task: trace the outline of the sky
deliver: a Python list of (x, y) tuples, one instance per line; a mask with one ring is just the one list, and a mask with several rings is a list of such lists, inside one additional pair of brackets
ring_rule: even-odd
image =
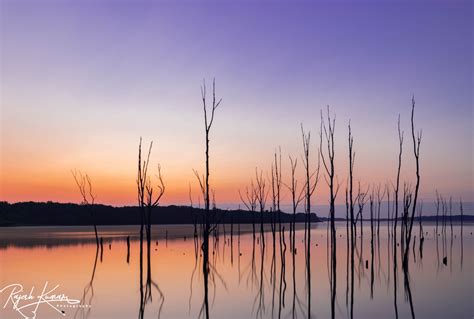
[[(114, 205), (136, 205), (136, 174), (138, 143), (141, 136), (146, 145), (153, 140), (151, 163), (154, 176), (157, 164), (161, 164), (166, 191), (162, 204), (189, 204), (189, 186), (195, 205), (199, 198), (198, 185), (192, 169), (204, 172), (204, 126), (200, 88), (204, 80), (209, 88), (215, 76), (217, 95), (224, 99), (216, 113), (210, 139), (211, 172), (210, 181), (219, 207), (237, 207), (240, 193), (254, 176), (256, 167), (268, 177), (274, 152), (281, 146), (284, 182), (289, 183), (289, 155), (299, 159), (298, 179), (302, 180), (302, 155), (301, 124), (311, 133), (311, 164), (316, 167), (321, 113), (329, 104), (331, 114), (336, 116), (336, 174), (344, 189), (348, 168), (347, 125), (351, 121), (356, 156), (354, 178), (364, 187), (395, 182), (398, 150), (397, 119), (399, 115), (405, 135), (401, 181), (415, 182), (413, 148), (410, 129), (411, 97), (416, 98), (415, 129), (422, 129), (420, 198), (428, 202), (435, 198), (435, 192), (474, 202), (473, 163), (473, 1), (178, 1), (0, 0), (0, 86), (1, 110), (0, 201), (36, 201), (81, 202), (70, 169), (89, 173), (99, 202)], [(328, 189), (322, 179), (313, 199), (315, 206), (328, 203)], [(286, 205), (291, 197), (285, 190), (282, 199)], [(336, 202), (344, 203), (341, 194)]]

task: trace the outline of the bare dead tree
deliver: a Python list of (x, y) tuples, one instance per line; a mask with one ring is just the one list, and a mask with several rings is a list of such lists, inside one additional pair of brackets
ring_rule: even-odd
[(423, 246), (425, 238), (424, 239), (424, 234), (422, 222), (423, 205), (423, 201), (420, 201), (419, 205), (418, 206), (418, 211), (419, 229), (419, 236), (420, 240), (419, 247), (419, 251), (420, 259), (424, 258), (423, 257)]
[(349, 159), (349, 167), (348, 190), (348, 209), (350, 214), (351, 228), (351, 238), (355, 237), (354, 236), (356, 222), (355, 224), (354, 210), (353, 187), (353, 173), (355, 157), (355, 153), (353, 150), (353, 138), (351, 128), (351, 124), (349, 120), (348, 129), (348, 137)]
[(161, 302), (161, 307), (164, 301), (164, 296), (159, 287), (151, 278), (151, 238), (152, 234), (151, 230), (152, 220), (152, 210), (159, 205), (161, 199), (165, 192), (165, 186), (162, 178), (161, 171), (161, 167), (159, 163), (157, 166), (157, 178), (158, 182), (154, 186), (149, 178), (146, 184), (146, 193), (147, 221), (147, 283), (145, 296), (147, 296), (147, 299), (151, 301), (152, 295), (152, 286), (156, 288), (160, 296)]
[(256, 195), (259, 207), (260, 213), (260, 231), (262, 246), (265, 247), (265, 243), (263, 214), (264, 214), (267, 199), (268, 195), (268, 190), (266, 187), (266, 180), (263, 176), (263, 172), (258, 173), (258, 169), (256, 167)]
[[(356, 197), (356, 201), (358, 206), (358, 211), (356, 217), (354, 221), (354, 230), (356, 229), (356, 225), (359, 220), (360, 224), (360, 252), (358, 253), (359, 257), (359, 274), (358, 272), (359, 284), (361, 279), (361, 275), (363, 272), (363, 218), (363, 214), (364, 208), (367, 202), (367, 196), (369, 192), (369, 185), (365, 191), (361, 189), (361, 185), (359, 181), (358, 186), (358, 192)], [(357, 248), (356, 239), (357, 233), (355, 231), (354, 238), (354, 248)], [(353, 290), (350, 292), (353, 293)]]
[(419, 161), (420, 151), (420, 147), (422, 136), (422, 132), (421, 130), (417, 133), (415, 138), (414, 114), (415, 108), (415, 99), (413, 95), (412, 100), (411, 125), (412, 138), (413, 144), (413, 150), (415, 159), (416, 169), (416, 182), (414, 191), (413, 196), (413, 202), (411, 215), (407, 238), (407, 247), (405, 253), (406, 260), (404, 260), (406, 268), (408, 265), (408, 247), (410, 243), (412, 232), (413, 223), (416, 212), (418, 196), (420, 183), (420, 168)]
[(150, 144), (147, 157), (142, 163), (142, 139), (140, 136), (138, 155), (138, 160), (137, 181), (136, 179), (137, 187), (137, 192), (138, 204), (140, 208), (141, 216), (141, 227), (140, 231), (143, 235), (143, 233), (146, 217), (145, 213), (145, 208), (147, 204), (146, 197), (146, 187), (148, 180), (148, 168), (149, 160), (152, 148), (152, 141)]
[(301, 124), (301, 130), (303, 142), (303, 164), (305, 171), (305, 220), (305, 231), (304, 235), (305, 241), (306, 275), (307, 281), (307, 299), (308, 311), (307, 309), (308, 319), (311, 315), (311, 260), (310, 256), (311, 250), (311, 198), (316, 188), (319, 178), (320, 157), (320, 153), (318, 150), (318, 162), (316, 171), (312, 173), (310, 169), (310, 131), (306, 134)]
[(461, 251), (460, 263), (461, 269), (462, 271), (463, 263), (463, 226), (463, 221), (464, 217), (463, 210), (463, 203), (461, 197), (459, 203), (460, 207), (461, 223), (460, 237)]
[(394, 239), (394, 244), (396, 247), (396, 236), (398, 217), (398, 203), (399, 205), (398, 197), (399, 193), (400, 177), (402, 159), (403, 145), (403, 136), (404, 134), (402, 130), (401, 132), (400, 125), (400, 116), (399, 114), (398, 121), (398, 130), (399, 146), (398, 167), (396, 180), (395, 191), (394, 206), (395, 204), (394, 211), (394, 227), (393, 231)]
[(147, 221), (148, 227), (147, 232), (149, 237), (148, 240), (150, 240), (151, 234), (151, 217), (152, 209), (158, 206), (161, 199), (165, 192), (165, 184), (164, 184), (161, 172), (161, 166), (159, 163), (157, 166), (157, 175), (156, 175), (158, 182), (154, 187), (152, 184), (151, 179), (148, 178), (145, 188), (146, 188), (146, 203), (148, 214)]
[[(161, 167), (158, 163), (158, 173), (157, 177), (158, 181), (157, 185), (153, 186), (151, 179), (148, 175), (148, 166), (150, 162), (150, 158), (153, 142), (150, 143), (146, 160), (142, 160), (142, 138), (140, 138), (138, 156), (137, 189), (138, 204), (139, 204), (141, 218), (140, 235), (140, 255), (139, 259), (140, 269), (140, 291), (141, 299), (139, 316), (143, 317), (144, 308), (146, 303), (152, 299), (152, 286), (155, 287), (160, 295), (161, 300), (164, 302), (164, 297), (158, 285), (151, 279), (151, 220), (153, 208), (159, 205), (160, 200), (164, 194), (165, 188), (161, 173)], [(146, 226), (147, 252), (147, 276), (145, 290), (143, 292), (143, 241), (145, 224)]]
[[(140, 247), (139, 260), (140, 270), (139, 274), (140, 278), (140, 305), (139, 318), (143, 318), (145, 305), (151, 298), (151, 287), (156, 285), (158, 291), (160, 292), (159, 287), (151, 280), (151, 255), (150, 251), (151, 243), (151, 214), (152, 208), (158, 205), (159, 201), (164, 193), (164, 185), (161, 176), (161, 169), (158, 164), (159, 182), (158, 188), (161, 189), (154, 195), (154, 189), (151, 183), (151, 180), (148, 175), (148, 168), (153, 142), (150, 143), (146, 160), (142, 160), (142, 139), (140, 136), (138, 155), (138, 162), (137, 177), (136, 181), (137, 185), (137, 196), (140, 213)], [(143, 288), (143, 245), (145, 225), (146, 223), (147, 243), (147, 277), (145, 291)]]
[(374, 187), (372, 187), (372, 191), (370, 195), (369, 195), (370, 217), (370, 226), (371, 232), (370, 236), (371, 260), (371, 270), (370, 289), (370, 298), (373, 299), (374, 287), (374, 212), (374, 200), (375, 196), (374, 191)]
[(276, 199), (276, 207), (278, 214), (278, 218), (279, 229), (280, 234), (282, 230), (281, 227), (281, 211), (280, 207), (281, 195), (281, 187), (282, 183), (281, 170), (281, 147), (279, 147), (278, 150), (278, 157), (277, 159), (277, 154), (275, 151), (275, 171), (276, 191), (277, 194)]
[[(320, 134), (320, 149), (319, 151), (326, 174), (325, 175), (325, 179), (330, 191), (330, 213), (331, 235), (331, 294), (332, 298), (331, 307), (331, 315), (333, 319), (335, 316), (335, 309), (336, 281), (336, 239), (335, 216), (335, 201), (339, 190), (340, 184), (335, 179), (337, 178), (335, 174), (335, 150), (334, 139), (335, 125), (336, 121), (335, 116), (331, 118), (329, 107), (327, 105), (327, 127), (321, 110), (321, 124), (322, 128)], [(324, 130), (325, 141), (327, 145), (327, 159), (324, 154), (322, 145), (323, 135)]]
[(193, 202), (192, 195), (191, 183), (189, 183), (189, 190), (188, 194), (190, 203), (190, 213), (194, 228), (194, 234), (193, 234), (195, 245), (195, 253), (196, 257), (198, 253), (197, 247), (198, 249), (198, 238), (197, 219), (198, 219), (196, 214), (194, 212)]
[(152, 214), (152, 209), (158, 206), (161, 199), (165, 192), (165, 184), (164, 184), (161, 172), (161, 166), (159, 163), (157, 166), (157, 175), (156, 175), (158, 182), (153, 186), (150, 178), (147, 178), (145, 187), (146, 195), (147, 220), (147, 241), (149, 245), (151, 242), (151, 236)]
[[(346, 184), (345, 195), (346, 219), (346, 287), (345, 298), (346, 308), (348, 307), (349, 285), (349, 244), (350, 240), (349, 223), (350, 222), (349, 217), (349, 201), (348, 188)], [(353, 240), (352, 237), (351, 240)], [(352, 224), (351, 227), (352, 229)]]
[[(350, 244), (350, 255), (351, 267), (350, 278), (351, 286), (350, 284), (351, 295), (350, 312), (352, 318), (353, 308), (354, 284), (354, 250), (356, 243), (356, 222), (354, 212), (353, 182), (353, 174), (355, 158), (355, 154), (353, 147), (354, 140), (352, 134), (351, 123), (349, 119), (348, 128), (348, 145), (349, 167), (349, 171), (346, 190), (346, 233), (347, 237), (346, 241), (347, 247), (347, 261), (346, 265), (347, 275), (346, 298), (346, 305), (348, 304), (349, 290), (349, 242)], [(349, 238), (349, 223), (350, 225), (350, 241)]]
[[(277, 196), (276, 183), (275, 178), (276, 180), (275, 173), (275, 167), (273, 162), (271, 165), (271, 177), (270, 182), (271, 180), (272, 201), (272, 207), (270, 208), (271, 216), (271, 228), (273, 243), (273, 247), (275, 247), (275, 241), (276, 233), (275, 235), (276, 229), (276, 215), (277, 207), (276, 209), (277, 203)], [(273, 308), (272, 306), (272, 310), (273, 312)]]
[(410, 208), (414, 205), (413, 198), (413, 193), (411, 185), (407, 183), (404, 183), (403, 202), (403, 225), (401, 228), (403, 231), (402, 240), (405, 239), (401, 246), (403, 254), (403, 259), (402, 261), (403, 265), (404, 281), (405, 295), (407, 300), (409, 301), (412, 318), (415, 318), (414, 310), (413, 305), (410, 287), (409, 271), (408, 264), (408, 260), (410, 244), (410, 240), (411, 232), (410, 227), (412, 226), (413, 218), (409, 216), (410, 214)]
[(281, 234), (281, 212), (280, 208), (281, 194), (282, 176), (281, 153), (281, 148), (279, 147), (278, 157), (276, 151), (274, 154), (274, 171), (272, 168), (272, 173), (274, 173), (274, 177), (272, 176), (272, 190), (274, 187), (274, 204), (273, 211), (277, 213), (279, 226), (279, 231)]
[(354, 230), (358, 221), (360, 221), (360, 230), (361, 234), (360, 235), (362, 240), (363, 234), (363, 214), (364, 206), (366, 205), (367, 201), (367, 196), (369, 191), (369, 187), (368, 186), (366, 191), (361, 190), (361, 186), (359, 181), (358, 189), (358, 193), (356, 197), (356, 199), (358, 206), (358, 212), (354, 221)]
[(292, 225), (290, 228), (290, 234), (292, 239), (291, 241), (292, 247), (291, 244), (293, 255), (295, 252), (295, 231), (296, 217), (297, 209), (299, 205), (304, 198), (305, 187), (302, 187), (297, 196), (298, 190), (298, 182), (295, 175), (296, 171), (297, 163), (297, 159), (293, 159), (290, 155), (289, 157), (291, 168), (291, 180), (290, 185), (285, 185), (291, 193), (292, 205), (292, 210), (293, 216)]
[(439, 218), (440, 202), (440, 196), (437, 190), (436, 191), (436, 237), (438, 234), (438, 228)]
[[(215, 110), (218, 108), (222, 101), (222, 98), (216, 101), (215, 86), (215, 78), (213, 81), (212, 102), (212, 106), (207, 106), (206, 95), (206, 86), (205, 81), (201, 87), (201, 95), (203, 107), (204, 115), (205, 137), (205, 174), (201, 177), (196, 170), (193, 170), (195, 175), (196, 176), (200, 186), (204, 201), (205, 217), (205, 232), (209, 234), (211, 233), (210, 209), (211, 205), (210, 199), (211, 197), (210, 182), (209, 184), (210, 176), (209, 151), (209, 144), (210, 140), (209, 137), (212, 126), (214, 120)], [(210, 115), (208, 114), (210, 108)]]
[(408, 235), (409, 223), (409, 214), (412, 201), (413, 197), (412, 188), (410, 184), (405, 182), (404, 184), (403, 199), (402, 223), (401, 231), (402, 249), (402, 253), (404, 253), (405, 249), (405, 244), (407, 244)]
[(304, 234), (305, 242), (308, 236), (307, 234), (308, 230), (308, 217), (310, 214), (311, 201), (310, 180), (309, 157), (310, 139), (310, 131), (307, 135), (304, 131), (302, 123), (301, 125), (302, 136), (303, 142), (303, 163), (305, 170), (305, 221), (304, 228), (305, 226)]
[(151, 217), (152, 209), (157, 206), (165, 191), (165, 187), (161, 173), (161, 167), (158, 163), (158, 183), (154, 188), (148, 173), (148, 166), (150, 162), (150, 158), (153, 142), (150, 143), (146, 160), (142, 160), (142, 138), (140, 138), (138, 156), (138, 170), (136, 184), (137, 182), (137, 188), (138, 202), (141, 213), (141, 237), (143, 240), (143, 230), (146, 222), (147, 242), (150, 242), (151, 238)]
[[(364, 238), (363, 231), (363, 215), (364, 207), (367, 202), (367, 196), (370, 190), (369, 185), (365, 191), (361, 189), (361, 185), (359, 181), (358, 186), (358, 192), (356, 198), (357, 203), (358, 207), (358, 212), (354, 221), (354, 230), (356, 230), (356, 225), (359, 220), (360, 228), (360, 241), (359, 264), (359, 283), (361, 279), (361, 274), (363, 271), (363, 236)], [(354, 238), (354, 247), (356, 248), (357, 246), (355, 242), (357, 234), (355, 231)]]
[[(330, 207), (331, 227), (335, 232), (335, 200), (337, 196), (339, 190), (340, 184), (335, 181), (336, 176), (335, 173), (335, 160), (334, 162), (335, 154), (334, 140), (335, 122), (335, 117), (331, 119), (328, 105), (327, 110), (327, 117), (328, 125), (326, 125), (321, 112), (321, 123), (322, 129), (320, 133), (320, 149), (319, 151), (322, 162), (326, 172), (325, 179), (327, 183), (330, 190)], [(322, 135), (324, 130), (324, 134), (327, 145), (327, 160), (322, 150)]]
[(208, 281), (210, 268), (209, 261), (209, 236), (217, 224), (214, 224), (211, 228), (210, 213), (210, 181), (209, 146), (210, 141), (209, 137), (214, 119), (215, 112), (222, 102), (222, 98), (216, 100), (215, 80), (214, 78), (212, 88), (212, 105), (208, 106), (206, 98), (206, 88), (205, 81), (201, 87), (201, 94), (204, 116), (205, 140), (205, 174), (201, 178), (197, 171), (194, 171), (199, 183), (203, 195), (205, 214), (204, 212), (203, 242), (202, 246), (203, 256), (204, 294), (203, 311), (206, 318), (209, 318), (208, 287)]
[(449, 204), (449, 208), (450, 220), (450, 224), (451, 236), (453, 236), (453, 229), (452, 212), (452, 198), (450, 195)]
[(316, 170), (313, 172), (311, 172), (310, 163), (310, 131), (306, 134), (304, 130), (303, 125), (301, 125), (301, 130), (303, 142), (303, 164), (305, 171), (305, 234), (305, 238), (307, 246), (308, 251), (310, 247), (311, 236), (310, 232), (311, 226), (311, 199), (314, 192), (319, 181), (320, 161), (320, 154), (318, 150), (318, 160)]
[(377, 237), (379, 237), (380, 231), (380, 222), (381, 204), (386, 193), (387, 189), (388, 188), (384, 188), (383, 193), (381, 190), (381, 185), (379, 184), (376, 189), (377, 195)]
[(390, 227), (391, 213), (390, 209), (391, 205), (390, 198), (390, 189), (388, 184), (385, 185), (385, 186), (387, 197), (387, 233), (389, 238), (390, 236)]
[(81, 195), (82, 199), (82, 205), (85, 205), (90, 211), (92, 219), (97, 247), (99, 247), (99, 239), (96, 222), (95, 221), (94, 206), (96, 197), (93, 192), (92, 187), (92, 182), (90, 178), (87, 173), (84, 174), (75, 170), (71, 172)]
[(250, 185), (250, 189), (248, 186), (246, 187), (245, 196), (243, 196), (239, 189), (239, 195), (242, 202), (250, 213), (252, 214), (252, 221), (253, 239), (255, 242), (255, 213), (257, 205), (257, 196), (256, 189), (254, 185), (253, 180), (251, 180)]
[(445, 200), (441, 194), (440, 197), (442, 213), (442, 235), (445, 236), (446, 236), (446, 223), (447, 209), (447, 205)]
[(374, 187), (372, 187), (372, 191), (370, 195), (369, 196), (370, 217), (371, 236), (371, 242), (373, 242), (374, 232), (374, 224), (375, 214), (374, 209), (375, 211), (374, 204), (375, 200)]

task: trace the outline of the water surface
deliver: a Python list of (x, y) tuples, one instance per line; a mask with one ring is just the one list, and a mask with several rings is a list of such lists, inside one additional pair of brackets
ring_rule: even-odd
[[(409, 273), (402, 271), (400, 249), (397, 245), (397, 265), (394, 264), (392, 236), (388, 234), (386, 224), (381, 223), (379, 237), (375, 233), (372, 247), (369, 223), (363, 227), (363, 238), (357, 237), (352, 268), (350, 249), (348, 249), (345, 223), (337, 223), (336, 270), (336, 292), (332, 304), (331, 291), (330, 252), (328, 248), (327, 223), (315, 225), (311, 232), (311, 249), (308, 265), (304, 241), (304, 230), (300, 229), (296, 232), (296, 254), (291, 253), (289, 234), (286, 230), (281, 242), (277, 232), (274, 246), (271, 232), (265, 232), (265, 249), (262, 244), (258, 232), (254, 243), (250, 225), (242, 225), (239, 237), (237, 225), (225, 227), (219, 229), (219, 239), (211, 237), (209, 288), (208, 300), (211, 318), (330, 318), (332, 314), (338, 318), (364, 318), (411, 318), (413, 313), (416, 318), (473, 318), (473, 298), (472, 225), (464, 225), (462, 239), (460, 225), (453, 226), (452, 237), (449, 225), (445, 236), (435, 236), (435, 225), (425, 223), (423, 252), (419, 250), (419, 229), (414, 227), (414, 248), (410, 250)], [(2, 228), (0, 234), (0, 287), (14, 283), (22, 284), (26, 292), (42, 289), (46, 281), (50, 287), (60, 285), (57, 291), (77, 300), (88, 307), (62, 308), (63, 315), (44, 304), (39, 307), (35, 318), (85, 318), (98, 319), (139, 317), (141, 309), (145, 318), (192, 318), (203, 317), (204, 284), (200, 245), (193, 237), (194, 226), (168, 225), (154, 226), (150, 252), (150, 273), (148, 273), (145, 244), (143, 264), (139, 262), (140, 243), (138, 226), (117, 226), (99, 227), (99, 233), (103, 240), (103, 249), (97, 250), (92, 227), (30, 227)], [(1, 309), (0, 318), (24, 318), (8, 304), (8, 294), (5, 290), (0, 296)], [(126, 236), (130, 236), (130, 248), (128, 253)], [(150, 279), (150, 286), (146, 285), (147, 275)]]

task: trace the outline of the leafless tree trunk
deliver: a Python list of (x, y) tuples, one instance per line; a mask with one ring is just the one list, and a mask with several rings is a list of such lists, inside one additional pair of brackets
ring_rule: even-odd
[(303, 163), (305, 170), (305, 212), (304, 235), (305, 243), (308, 239), (308, 217), (310, 214), (311, 201), (310, 190), (311, 185), (310, 180), (309, 158), (310, 138), (310, 132), (306, 135), (303, 129), (303, 126), (301, 125), (302, 136), (303, 140)]
[(354, 213), (354, 209), (353, 186), (353, 173), (355, 157), (355, 153), (353, 150), (353, 138), (352, 134), (350, 121), (349, 120), (348, 129), (348, 133), (349, 167), (348, 190), (348, 209), (350, 214), (351, 234), (351, 238), (355, 238), (355, 227), (356, 225)]
[[(316, 187), (319, 177), (319, 161), (320, 157), (318, 151), (318, 167), (315, 173), (310, 172), (310, 157), (309, 153), (310, 145), (310, 132), (306, 134), (301, 124), (301, 128), (303, 143), (303, 163), (305, 170), (305, 177), (306, 181), (305, 186), (305, 245), (306, 273), (308, 285), (307, 289), (308, 293), (307, 295), (308, 299), (307, 303), (308, 305), (308, 319), (311, 315), (311, 268), (310, 258), (311, 232), (311, 197)], [(316, 173), (316, 178), (313, 177)]]
[[(353, 311), (354, 283), (354, 254), (356, 234), (356, 222), (354, 214), (353, 182), (353, 173), (355, 157), (355, 153), (353, 150), (353, 139), (350, 120), (348, 126), (348, 140), (349, 170), (349, 174), (347, 182), (346, 195), (346, 232), (348, 237), (346, 241), (347, 245), (347, 277), (349, 277), (349, 242), (350, 244), (350, 263), (351, 267), (350, 278), (351, 285), (350, 286), (351, 295), (350, 312), (352, 319)], [(346, 304), (348, 304), (349, 283), (349, 279), (347, 279), (346, 294)], [(350, 224), (350, 232), (349, 234), (348, 224)]]
[(99, 246), (99, 239), (96, 222), (95, 221), (94, 206), (96, 197), (93, 193), (92, 188), (92, 182), (90, 178), (87, 173), (83, 174), (74, 170), (75, 171), (71, 171), (76, 184), (77, 185), (82, 198), (82, 204), (89, 208), (92, 219), (94, 230), (97, 249)]
[(297, 196), (298, 188), (298, 182), (295, 175), (297, 164), (297, 159), (293, 160), (292, 156), (289, 156), (291, 167), (291, 182), (289, 186), (287, 184), (286, 186), (289, 190), (291, 194), (292, 202), (292, 212), (293, 214), (292, 225), (290, 228), (290, 235), (292, 239), (291, 241), (292, 247), (291, 249), (293, 254), (295, 253), (295, 231), (296, 217), (297, 209), (302, 200), (303, 200), (304, 196), (305, 187), (303, 187)]
[(390, 199), (390, 189), (388, 185), (386, 185), (387, 201), (387, 233), (389, 238), (390, 236), (390, 225), (391, 215), (390, 208), (391, 204)]
[(370, 294), (370, 298), (373, 299), (374, 287), (374, 212), (374, 199), (375, 195), (374, 192), (374, 188), (372, 188), (372, 192), (369, 196), (370, 210), (370, 220), (371, 236), (370, 240), (371, 254), (371, 265)]
[(461, 198), (459, 203), (460, 205), (461, 224), (460, 236), (461, 246), (461, 254), (460, 263), (461, 269), (462, 271), (463, 263), (463, 203)]
[(407, 245), (405, 253), (406, 260), (405, 258), (404, 262), (406, 267), (408, 267), (408, 249), (410, 242), (412, 234), (412, 228), (417, 206), (418, 195), (420, 183), (420, 167), (419, 163), (420, 147), (422, 137), (422, 133), (420, 130), (415, 138), (414, 120), (415, 100), (413, 96), (412, 101), (411, 124), (411, 128), (413, 144), (413, 149), (415, 158), (416, 168), (416, 182), (414, 191), (413, 196), (413, 201), (410, 222), (408, 230), (407, 239)]
[(394, 208), (394, 227), (393, 231), (394, 247), (394, 252), (396, 249), (396, 240), (397, 242), (396, 235), (398, 219), (398, 210), (399, 202), (398, 197), (399, 193), (400, 177), (402, 159), (403, 143), (403, 131), (401, 131), (400, 126), (400, 116), (399, 114), (398, 121), (398, 128), (399, 146), (398, 167), (397, 173), (395, 190), (394, 203), (395, 207)]
[(381, 191), (381, 187), (382, 186), (378, 185), (377, 190), (377, 237), (379, 237), (380, 233), (380, 222), (381, 204), (386, 193), (387, 189), (388, 188), (384, 188), (383, 192)]
[(439, 217), (440, 201), (440, 197), (438, 192), (436, 189), (436, 236), (438, 236), (438, 229)]
[(450, 219), (450, 223), (451, 237), (453, 234), (453, 230), (452, 213), (452, 197), (450, 197), (449, 202), (449, 209)]
[(147, 174), (149, 159), (151, 152), (152, 147), (152, 143), (150, 143), (147, 159), (142, 162), (142, 138), (140, 138), (138, 156), (138, 170), (136, 184), (137, 182), (137, 191), (138, 203), (140, 210), (140, 231), (141, 241), (143, 241), (143, 234), (145, 225), (146, 215), (146, 210), (145, 212), (146, 204), (146, 198), (145, 200), (146, 192)]
[(254, 185), (253, 180), (251, 180), (250, 187), (246, 187), (245, 198), (242, 194), (239, 189), (239, 195), (242, 202), (246, 207), (249, 212), (251, 212), (252, 216), (253, 241), (255, 241), (255, 212), (257, 205), (257, 196), (256, 189)]
[(423, 202), (421, 201), (418, 207), (418, 211), (419, 229), (419, 239), (420, 237), (419, 251), (420, 259), (424, 258), (423, 257), (423, 246), (425, 238), (424, 239), (424, 234), (422, 222), (422, 216), (423, 206)]
[(263, 216), (264, 214), (266, 203), (268, 195), (268, 191), (266, 188), (266, 181), (264, 177), (263, 178), (263, 173), (261, 170), (259, 175), (257, 168), (256, 170), (256, 195), (259, 206), (260, 212), (260, 231), (262, 246), (265, 247), (265, 241)]
[(311, 225), (311, 198), (314, 192), (319, 180), (320, 155), (318, 151), (318, 162), (317, 167), (315, 172), (311, 172), (310, 165), (310, 132), (306, 134), (301, 124), (301, 128), (303, 143), (303, 163), (305, 171), (305, 180), (306, 178), (305, 187), (305, 234), (306, 248), (308, 252), (310, 248), (311, 235), (310, 233)]
[(279, 148), (279, 156), (277, 159), (277, 153), (275, 150), (274, 156), (274, 160), (271, 166), (271, 175), (272, 197), (272, 221), (271, 225), (272, 229), (273, 247), (275, 251), (276, 239), (276, 223), (278, 217), (278, 225), (279, 223), (278, 229), (280, 237), (280, 243), (281, 241), (281, 225), (280, 202), (281, 186), (282, 182), (281, 171), (281, 148)]
[(402, 256), (404, 259), (405, 255), (405, 251), (408, 251), (409, 247), (409, 243), (407, 242), (408, 238), (409, 222), (409, 212), (411, 205), (413, 197), (412, 190), (410, 185), (404, 182), (403, 203), (402, 225), (401, 230), (401, 240), (402, 244), (401, 244), (403, 256)]
[(446, 225), (447, 207), (446, 202), (444, 198), (442, 196), (441, 198), (443, 214), (443, 221), (442, 230), (443, 236), (446, 236)]
[(274, 163), (272, 163), (271, 168), (271, 180), (272, 200), (272, 207), (270, 208), (271, 216), (271, 227), (273, 243), (273, 247), (275, 248), (276, 238), (276, 217), (277, 207), (276, 209), (277, 203), (276, 205), (277, 199), (276, 183), (275, 178), (275, 168)]
[[(320, 134), (320, 157), (326, 172), (325, 179), (330, 191), (330, 213), (331, 235), (331, 302), (331, 317), (335, 318), (335, 307), (336, 285), (336, 239), (335, 216), (335, 202), (340, 186), (335, 180), (336, 177), (335, 172), (335, 147), (334, 143), (335, 117), (331, 118), (329, 109), (329, 105), (327, 108), (327, 128), (321, 112), (321, 124), (322, 128)], [(324, 132), (325, 140), (327, 144), (327, 159), (323, 152), (322, 142), (323, 130)]]
[[(335, 118), (331, 119), (328, 105), (327, 112), (327, 117), (328, 123), (327, 128), (321, 112), (321, 120), (322, 130), (320, 133), (320, 157), (326, 172), (325, 178), (330, 190), (330, 207), (331, 227), (335, 232), (335, 201), (340, 186), (335, 180), (336, 177), (335, 172), (335, 164), (334, 160), (335, 156), (334, 137), (335, 123)], [(325, 138), (327, 143), (327, 160), (322, 150), (322, 131), (324, 131)]]
[(212, 88), (212, 104), (210, 107), (210, 115), (207, 113), (209, 112), (206, 98), (206, 87), (205, 82), (201, 88), (201, 94), (204, 116), (205, 140), (205, 175), (201, 178), (197, 171), (194, 172), (198, 180), (204, 200), (204, 207), (205, 211), (204, 218), (203, 242), (202, 246), (203, 256), (204, 293), (204, 297), (203, 308), (206, 318), (209, 318), (208, 287), (209, 269), (209, 236), (216, 226), (216, 223), (211, 227), (210, 214), (210, 186), (209, 179), (210, 175), (209, 154), (209, 137), (214, 119), (215, 111), (221, 103), (223, 98), (216, 100), (215, 80), (214, 78)]
[(362, 248), (363, 228), (363, 213), (364, 207), (367, 201), (367, 195), (369, 191), (369, 187), (365, 192), (361, 190), (360, 183), (359, 181), (358, 192), (356, 198), (358, 205), (358, 214), (357, 212), (356, 218), (354, 222), (354, 230), (356, 227), (357, 221), (359, 221), (360, 225), (361, 249), (361, 254), (362, 256), (362, 252), (363, 246)]
[(345, 296), (346, 308), (348, 307), (348, 303), (349, 285), (349, 243), (350, 239), (349, 238), (350, 234), (349, 229), (349, 221), (350, 223), (349, 216), (349, 208), (348, 189), (346, 185), (345, 193), (345, 197), (346, 215), (346, 291)]
[[(152, 297), (152, 285), (157, 289), (161, 297), (162, 302), (164, 302), (164, 297), (158, 285), (152, 281), (151, 274), (151, 213), (153, 208), (158, 206), (159, 202), (165, 191), (165, 186), (161, 174), (161, 168), (158, 164), (158, 183), (155, 189), (152, 185), (151, 180), (148, 176), (148, 168), (153, 142), (150, 143), (147, 158), (142, 161), (142, 155), (141, 150), (142, 140), (140, 137), (138, 157), (137, 190), (138, 203), (139, 205), (141, 218), (140, 233), (140, 255), (139, 259), (140, 269), (140, 291), (141, 301), (140, 305), (139, 318), (143, 318), (145, 305)], [(143, 241), (145, 224), (146, 222), (147, 245), (147, 276), (145, 292), (143, 290)], [(153, 192), (157, 189), (156, 193)]]
[(272, 176), (272, 189), (274, 183), (274, 206), (273, 211), (277, 214), (279, 226), (279, 232), (281, 237), (282, 226), (281, 225), (281, 211), (280, 207), (281, 195), (282, 175), (281, 168), (282, 170), (281, 159), (281, 148), (279, 148), (278, 158), (275, 151), (274, 158), (274, 168)]
[[(151, 297), (151, 238), (152, 234), (151, 230), (152, 220), (152, 212), (153, 208), (159, 205), (160, 200), (164, 194), (165, 190), (165, 186), (162, 178), (161, 171), (161, 167), (158, 163), (158, 183), (155, 188), (153, 187), (150, 179), (149, 178), (146, 184), (146, 191), (147, 195), (146, 199), (146, 203), (148, 215), (147, 220), (147, 259), (148, 265), (147, 272), (149, 291)], [(156, 188), (156, 192), (154, 192)]]

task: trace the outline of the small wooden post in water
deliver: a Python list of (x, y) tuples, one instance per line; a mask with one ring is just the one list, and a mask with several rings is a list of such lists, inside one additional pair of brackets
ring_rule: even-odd
[(130, 257), (130, 236), (127, 236), (127, 240), (126, 238), (127, 244), (127, 263), (129, 263)]
[(103, 258), (103, 237), (101, 237), (100, 240), (100, 252), (101, 250), (100, 257), (100, 262), (102, 262)]

